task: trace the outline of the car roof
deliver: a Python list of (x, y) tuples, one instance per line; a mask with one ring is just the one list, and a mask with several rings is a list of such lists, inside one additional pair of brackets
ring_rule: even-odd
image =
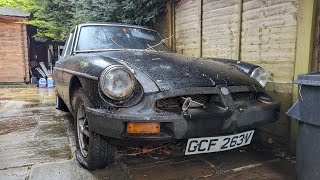
[(156, 31), (145, 26), (141, 26), (128, 24), (122, 23), (106, 22), (85, 22), (87, 23), (83, 23), (79, 24), (79, 26), (83, 26), (98, 25), (113, 26), (117, 26), (130, 27), (144, 29), (153, 31), (157, 32)]

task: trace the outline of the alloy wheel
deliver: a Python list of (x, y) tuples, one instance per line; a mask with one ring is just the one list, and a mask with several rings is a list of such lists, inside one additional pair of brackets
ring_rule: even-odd
[(83, 156), (83, 157), (87, 157), (88, 153), (89, 143), (90, 134), (89, 136), (89, 127), (86, 115), (85, 108), (83, 103), (81, 103), (78, 108), (77, 113), (77, 130), (79, 146), (80, 151)]

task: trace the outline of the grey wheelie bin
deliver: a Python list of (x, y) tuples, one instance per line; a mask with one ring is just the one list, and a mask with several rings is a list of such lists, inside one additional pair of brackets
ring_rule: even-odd
[(287, 115), (298, 120), (299, 123), (298, 128), (298, 132), (296, 146), (296, 165), (297, 179), (302, 180), (306, 179), (311, 180), (315, 179), (316, 180), (320, 180), (320, 72), (316, 73), (302, 75), (299, 75), (298, 78), (295, 82), (299, 87), (298, 91), (299, 97), (297, 101), (291, 108), (287, 113)]

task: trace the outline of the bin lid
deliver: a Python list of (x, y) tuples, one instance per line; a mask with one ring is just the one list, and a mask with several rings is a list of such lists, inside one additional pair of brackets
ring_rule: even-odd
[(299, 75), (298, 76), (297, 80), (294, 81), (295, 84), (305, 85), (314, 86), (320, 86), (320, 72), (316, 72), (316, 73), (305, 74)]
[(297, 100), (293, 106), (287, 111), (289, 112), (286, 112), (287, 115), (295, 119), (300, 120), (301, 120), (301, 116), (300, 109), (299, 101)]

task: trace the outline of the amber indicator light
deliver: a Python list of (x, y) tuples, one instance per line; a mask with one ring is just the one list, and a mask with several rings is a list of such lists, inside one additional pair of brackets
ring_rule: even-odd
[(160, 123), (136, 123), (131, 122), (127, 123), (127, 133), (130, 134), (156, 134), (160, 133)]

